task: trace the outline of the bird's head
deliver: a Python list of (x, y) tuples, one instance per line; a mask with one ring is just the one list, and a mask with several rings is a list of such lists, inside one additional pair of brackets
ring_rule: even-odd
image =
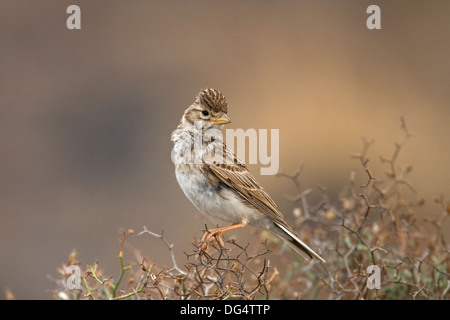
[(186, 127), (194, 126), (200, 123), (203, 130), (214, 128), (221, 129), (226, 124), (230, 123), (231, 120), (227, 114), (227, 103), (223, 94), (215, 89), (207, 88), (208, 89), (201, 90), (197, 96), (194, 103), (186, 110), (180, 124)]

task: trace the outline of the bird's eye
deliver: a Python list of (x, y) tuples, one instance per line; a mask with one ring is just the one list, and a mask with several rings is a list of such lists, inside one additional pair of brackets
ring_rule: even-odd
[(203, 110), (202, 113), (204, 116), (208, 116), (209, 114), (210, 113), (206, 110)]

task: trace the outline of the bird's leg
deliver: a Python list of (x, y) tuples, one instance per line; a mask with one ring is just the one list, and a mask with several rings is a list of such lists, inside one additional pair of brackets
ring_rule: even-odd
[(207, 251), (207, 250), (212, 243), (217, 242), (223, 249), (224, 245), (224, 242), (222, 238), (222, 235), (227, 232), (236, 229), (245, 227), (248, 223), (248, 219), (244, 219), (240, 222), (242, 223), (235, 224), (225, 227), (208, 230), (205, 233), (201, 239), (200, 244), (203, 250)]

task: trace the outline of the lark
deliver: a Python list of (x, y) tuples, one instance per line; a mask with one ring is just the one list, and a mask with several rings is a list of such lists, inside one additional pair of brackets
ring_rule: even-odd
[(175, 172), (176, 178), (183, 192), (196, 208), (203, 213), (228, 223), (225, 227), (207, 230), (201, 240), (202, 247), (207, 248), (209, 244), (215, 241), (224, 246), (222, 235), (229, 231), (250, 225), (273, 232), (284, 240), (300, 254), (309, 260), (315, 258), (322, 262), (326, 261), (301, 240), (287, 223), (274, 201), (251, 174), (245, 164), (235, 156), (232, 150), (228, 149), (223, 141), (221, 133), (224, 125), (230, 123), (231, 119), (228, 115), (227, 102), (223, 94), (215, 89), (208, 88), (199, 92), (194, 102), (185, 111), (177, 128), (172, 134), (171, 138), (174, 144), (172, 152), (172, 160), (175, 165)]

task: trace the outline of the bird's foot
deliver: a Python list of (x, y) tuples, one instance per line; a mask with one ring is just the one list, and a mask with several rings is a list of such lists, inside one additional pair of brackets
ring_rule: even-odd
[(207, 252), (212, 245), (217, 244), (222, 248), (224, 248), (225, 244), (222, 238), (222, 236), (225, 231), (221, 228), (219, 228), (215, 229), (207, 230), (202, 237), (200, 241), (200, 247), (202, 250)]

